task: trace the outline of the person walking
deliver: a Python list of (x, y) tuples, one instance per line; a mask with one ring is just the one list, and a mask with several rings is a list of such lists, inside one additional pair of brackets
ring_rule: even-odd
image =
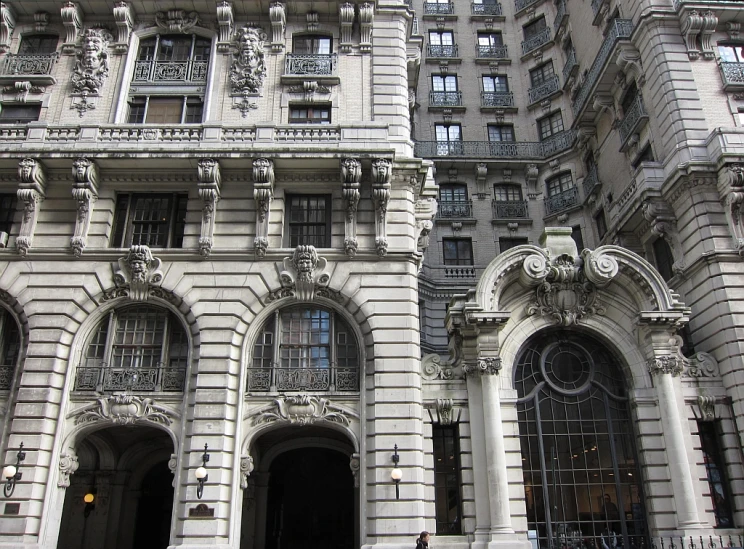
[(419, 537), (416, 541), (416, 549), (428, 549), (428, 543), (430, 538), (430, 534), (426, 531), (422, 531)]

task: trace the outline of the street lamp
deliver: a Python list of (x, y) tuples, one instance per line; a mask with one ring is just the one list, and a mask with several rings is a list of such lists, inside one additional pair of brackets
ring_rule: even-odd
[(399, 500), (399, 484), (402, 477), (402, 470), (398, 466), (399, 460), (400, 458), (397, 453), (398, 447), (396, 443), (394, 446), (394, 455), (392, 456), (392, 460), (395, 466), (391, 472), (391, 477), (395, 484), (396, 492), (396, 500)]
[(17, 482), (22, 478), (22, 474), (18, 470), (25, 459), (26, 455), (23, 449), (24, 444), (21, 441), (17, 457), (17, 461), (16, 465), (8, 465), (3, 468), (2, 474), (2, 478), (6, 479), (4, 490), (5, 497), (10, 497), (13, 493)]
[(205, 442), (204, 450), (204, 454), (202, 456), (203, 465), (199, 467), (195, 470), (195, 477), (198, 481), (197, 494), (197, 498), (201, 500), (203, 493), (204, 484), (208, 479), (208, 474), (206, 468), (206, 466), (211, 456), (207, 452), (208, 446)]

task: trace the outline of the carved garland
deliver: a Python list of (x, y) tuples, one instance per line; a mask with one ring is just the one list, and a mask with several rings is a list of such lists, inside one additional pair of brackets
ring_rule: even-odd
[(73, 183), (72, 195), (78, 204), (75, 229), (70, 245), (73, 253), (76, 257), (81, 257), (87, 244), (87, 239), (90, 223), (92, 205), (98, 196), (98, 183), (99, 179), (98, 168), (95, 162), (89, 159), (82, 157), (75, 160), (72, 167)]
[(219, 163), (216, 159), (207, 158), (198, 160), (198, 192), (204, 203), (202, 211), (201, 233), (199, 241), (199, 250), (202, 257), (207, 258), (211, 253), (213, 245), (213, 239), (215, 223), (216, 205), (220, 198), (221, 172)]

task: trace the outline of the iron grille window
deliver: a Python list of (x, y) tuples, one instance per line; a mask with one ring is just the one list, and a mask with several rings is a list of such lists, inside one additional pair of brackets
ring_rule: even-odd
[(296, 195), (288, 197), (288, 207), (289, 211), (288, 222), (289, 246), (293, 248), (299, 245), (311, 245), (317, 248), (325, 248), (330, 247), (330, 228), (331, 214), (330, 197), (326, 195)]
[(88, 341), (84, 358), (76, 373), (76, 390), (115, 391), (129, 390), (140, 391), (182, 391), (184, 387), (189, 348), (187, 335), (178, 319), (169, 311), (155, 307), (138, 305), (114, 311), (98, 326)]
[(488, 125), (488, 137), (489, 141), (494, 142), (514, 142), (514, 131), (513, 126), (509, 125)]
[(561, 174), (548, 180), (547, 185), (548, 196), (551, 197), (556, 196), (574, 187), (571, 175), (569, 172)]
[(518, 392), (517, 408), (527, 512), (528, 529), (537, 532), (537, 546), (545, 548), (582, 546), (591, 547), (643, 547), (649, 545), (648, 534), (628, 397), (624, 378), (608, 352), (592, 339), (563, 332), (554, 332), (533, 338), (519, 354), (515, 367), (515, 387)]
[(562, 115), (560, 111), (559, 111), (537, 120), (540, 136), (540, 140), (542, 141), (564, 130)]
[(457, 425), (447, 425), (433, 424), (432, 428), (435, 486), (436, 526), (436, 533), (440, 535), (456, 535), (462, 533), (461, 523), (462, 517), (461, 481), (459, 457), (459, 439)]
[(507, 184), (498, 184), (494, 186), (494, 199), (497, 201), (519, 201), (523, 200), (522, 190), (520, 186)]
[(58, 35), (40, 34), (34, 35), (24, 35), (22, 38), (19, 46), (18, 55), (26, 55), (30, 56), (35, 55), (48, 55), (56, 52), (59, 39)]
[(129, 111), (128, 122), (135, 124), (188, 124), (201, 123), (203, 115), (203, 103), (200, 97), (179, 96), (167, 97), (142, 96), (131, 98), (129, 102)]
[(0, 107), (0, 124), (27, 124), (27, 123), (39, 120), (41, 111), (41, 104), (24, 104), (20, 105), (2, 104)]
[(551, 61), (531, 70), (530, 71), (530, 76), (531, 86), (534, 88), (539, 86), (545, 83), (555, 75), (552, 61)]
[(657, 270), (665, 281), (669, 281), (674, 275), (673, 269), (674, 257), (668, 243), (662, 238), (657, 238), (652, 245), (655, 262)]
[(720, 528), (734, 528), (733, 513), (733, 508), (728, 477), (720, 445), (719, 429), (717, 420), (716, 421), (698, 422), (698, 431), (710, 493), (710, 497), (716, 522), (715, 527)]
[(432, 91), (437, 92), (456, 92), (458, 89), (457, 83), (457, 79), (456, 75), (432, 75)]
[(547, 29), (547, 24), (544, 16), (535, 21), (523, 27), (524, 40), (527, 41), (536, 36)]
[(187, 194), (167, 194), (143, 193), (141, 194), (118, 194), (117, 199), (114, 226), (111, 243), (112, 247), (128, 247), (132, 245), (146, 245), (153, 248), (181, 248), (183, 244), (187, 198)]
[(509, 91), (508, 82), (508, 78), (504, 75), (487, 75), (482, 77), (483, 92), (500, 92), (505, 93)]
[(440, 200), (443, 202), (462, 202), (467, 201), (468, 197), (466, 185), (455, 184), (455, 185), (450, 184), (440, 185)]
[(324, 391), (328, 390), (355, 391), (359, 390), (359, 351), (355, 336), (347, 324), (333, 312), (325, 309), (300, 306), (282, 310), (274, 314), (266, 323), (254, 346), (252, 364), (249, 373), (247, 390), (252, 391)]
[(289, 119), (289, 123), (294, 124), (331, 124), (331, 106), (307, 105), (296, 105), (290, 107)]
[(444, 265), (473, 265), (472, 241), (468, 238), (445, 238), (443, 241), (443, 255)]
[(11, 234), (11, 230), (17, 206), (17, 198), (16, 194), (10, 193), (0, 194), (0, 232), (3, 232), (7, 234)]
[(584, 249), (584, 245), (582, 232), (581, 227), (578, 225), (572, 227), (571, 237), (574, 241), (576, 243), (577, 249), (579, 253)]
[(328, 55), (332, 53), (332, 38), (327, 36), (317, 35), (295, 35), (293, 38), (293, 53), (307, 55)]
[(528, 239), (524, 237), (514, 237), (512, 238), (499, 238), (499, 247), (500, 253), (504, 253), (504, 252), (517, 246), (524, 245), (528, 244)]
[(20, 354), (21, 343), (20, 334), (17, 323), (7, 310), (0, 308), (0, 390), (7, 390), (11, 388), (12, 380)]

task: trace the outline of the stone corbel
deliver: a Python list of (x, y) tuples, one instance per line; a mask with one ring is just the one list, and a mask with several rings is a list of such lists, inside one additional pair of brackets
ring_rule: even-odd
[(5, 53), (9, 51), (12, 37), (15, 26), (15, 15), (9, 3), (4, 2), (0, 2), (0, 53)]
[(316, 290), (327, 287), (330, 281), (330, 274), (324, 271), (328, 262), (324, 257), (319, 257), (314, 246), (308, 245), (301, 245), (296, 247), (292, 257), (286, 257), (283, 261), (283, 269), (280, 273), (280, 280), (283, 287), (291, 291), (298, 300), (307, 301), (312, 301), (316, 295)]
[(697, 404), (699, 411), (698, 420), (707, 422), (716, 420), (716, 411), (715, 407), (717, 398), (706, 393), (703, 393), (697, 396)]
[(118, 288), (129, 288), (129, 298), (134, 301), (146, 301), (152, 288), (161, 284), (163, 279), (162, 260), (153, 256), (149, 247), (142, 245), (132, 245), (127, 256), (118, 260), (119, 270), (114, 273), (114, 282)]
[(199, 242), (199, 250), (202, 257), (206, 258), (210, 255), (214, 242), (214, 233), (216, 209), (216, 205), (220, 198), (221, 175), (219, 162), (215, 159), (209, 158), (205, 158), (198, 161), (198, 192), (204, 203), (202, 211), (201, 232)]
[(279, 2), (275, 2), (270, 5), (270, 9), (269, 13), (272, 27), (272, 37), (271, 50), (274, 52), (279, 52), (283, 50), (285, 46), (285, 40), (284, 35), (286, 24), (286, 11), (285, 4)]
[(595, 94), (592, 99), (593, 103), (593, 109), (597, 111), (600, 116), (604, 114), (608, 114), (611, 118), (616, 119), (616, 112), (614, 103), (614, 99), (610, 95), (600, 94)]
[(642, 67), (641, 55), (635, 47), (626, 46), (621, 48), (616, 59), (616, 64), (625, 75), (624, 85), (628, 85), (633, 79), (637, 82), (639, 87), (645, 83), (645, 79)]
[(128, 51), (129, 43), (134, 24), (134, 13), (130, 4), (125, 1), (119, 1), (114, 5), (113, 12), (114, 18), (116, 22), (118, 33), (117, 42), (114, 46), (114, 51), (118, 54), (123, 54)]
[(46, 176), (43, 165), (37, 160), (30, 158), (25, 158), (19, 162), (18, 174), (19, 178), (19, 188), (17, 192), (18, 200), (25, 204), (21, 227), (16, 242), (16, 247), (19, 254), (25, 256), (32, 245), (39, 209), (39, 203), (45, 198)]
[(199, 17), (197, 12), (188, 12), (182, 9), (172, 9), (165, 12), (157, 12), (155, 18), (155, 22), (158, 27), (170, 33), (186, 33), (199, 23)]
[(577, 144), (579, 148), (583, 151), (592, 147), (591, 146), (592, 140), (596, 138), (596, 128), (593, 126), (579, 126), (577, 134)]
[(726, 25), (726, 31), (730, 40), (738, 40), (740, 36), (741, 23), (735, 22), (728, 22)]
[(45, 11), (39, 11), (34, 14), (35, 30), (37, 32), (42, 33), (46, 32), (48, 26), (50, 21), (50, 14)]
[(83, 29), (83, 13), (78, 3), (67, 1), (61, 9), (61, 16), (63, 24), (66, 30), (66, 39), (62, 46), (62, 52), (70, 55), (75, 53), (75, 47), (79, 37)]
[(255, 468), (254, 461), (253, 457), (249, 455), (245, 454), (241, 456), (240, 463), (241, 482), (240, 487), (244, 490), (248, 488), (248, 478)]
[(372, 47), (372, 43), (371, 39), (372, 35), (372, 28), (374, 17), (374, 5), (368, 2), (364, 2), (359, 7), (360, 37), (360, 52), (367, 53), (371, 52)]
[(725, 204), (725, 211), (731, 235), (732, 235), (734, 246), (740, 256), (744, 257), (744, 165), (740, 164), (729, 164), (724, 167), (719, 177), (721, 190)]
[(352, 46), (352, 33), (355, 16), (355, 6), (349, 2), (339, 4), (340, 39), (340, 52), (347, 53), (351, 52)]
[(718, 23), (718, 18), (714, 11), (707, 11), (702, 14), (703, 22), (700, 34), (700, 40), (703, 57), (708, 60), (711, 60), (715, 58), (713, 47), (711, 45), (711, 39), (716, 30)]
[(313, 11), (309, 11), (306, 15), (306, 27), (308, 32), (314, 32), (318, 30), (319, 24), (319, 16), (318, 12)]
[(443, 426), (448, 426), (459, 423), (461, 413), (461, 409), (455, 406), (453, 399), (438, 399), (434, 402), (434, 406), (428, 409), (429, 415), (433, 423)]
[(351, 471), (354, 478), (354, 485), (357, 489), (359, 486), (359, 476), (361, 464), (360, 454), (356, 453), (352, 453), (350, 457), (350, 461), (349, 466)]
[(75, 160), (72, 167), (73, 183), (72, 196), (78, 204), (75, 229), (70, 245), (73, 253), (77, 257), (81, 257), (87, 244), (87, 239), (90, 223), (92, 205), (98, 196), (98, 189), (99, 175), (98, 168), (95, 162), (87, 158), (82, 157)]
[(362, 172), (361, 163), (358, 159), (352, 158), (344, 158), (341, 162), (342, 195), (344, 200), (345, 214), (345, 230), (344, 247), (346, 255), (353, 258), (357, 253), (358, 245), (356, 236), (357, 216), (357, 209), (360, 196), (360, 184)]
[(264, 158), (259, 158), (253, 161), (254, 199), (256, 203), (256, 231), (254, 241), (254, 245), (255, 255), (260, 258), (264, 257), (268, 246), (268, 235), (270, 204), (273, 198), (275, 174), (274, 173), (274, 164), (272, 160)]
[(375, 209), (375, 246), (378, 256), (382, 257), (386, 255), (388, 246), (386, 219), (387, 209), (390, 198), (392, 175), (392, 164), (391, 160), (382, 158), (377, 158), (372, 161), (372, 198)]
[(665, 240), (672, 251), (673, 255), (677, 258), (672, 267), (673, 271), (678, 274), (684, 271), (685, 267), (684, 257), (676, 225), (676, 219), (672, 210), (666, 203), (660, 200), (655, 200), (649, 199), (644, 202), (642, 206), (642, 213), (644, 218), (650, 225), (651, 233)]
[(216, 50), (222, 53), (226, 53), (230, 51), (231, 42), (234, 23), (234, 17), (232, 5), (228, 1), (224, 0), (217, 4), (217, 20), (219, 27), (219, 39)]
[(703, 18), (697, 10), (692, 10), (687, 13), (686, 19), (682, 23), (681, 31), (686, 46), (689, 59), (694, 60), (698, 59), (700, 52), (697, 46), (697, 38), (703, 26)]
[(477, 191), (479, 195), (481, 194), (485, 195), (486, 191), (487, 163), (479, 163), (475, 165), (474, 170)]
[(69, 450), (61, 454), (58, 465), (59, 469), (59, 475), (57, 485), (60, 488), (66, 488), (70, 486), (70, 475), (74, 474), (79, 469), (79, 464), (78, 457), (72, 449), (67, 449)]
[(533, 200), (537, 198), (540, 193), (537, 186), (537, 183), (539, 171), (536, 164), (528, 164), (525, 169), (525, 181), (527, 186), (527, 190), (528, 198)]

